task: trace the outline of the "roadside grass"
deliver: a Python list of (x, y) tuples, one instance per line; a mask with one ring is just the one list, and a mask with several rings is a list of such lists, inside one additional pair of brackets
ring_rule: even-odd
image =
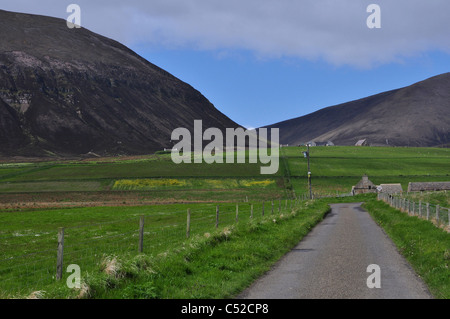
[(299, 242), (329, 211), (329, 207), (325, 202), (315, 201), (308, 201), (279, 213), (266, 212), (265, 216), (260, 216), (253, 219), (243, 218), (236, 222), (217, 228), (202, 229), (187, 240), (182, 238), (176, 245), (165, 244), (160, 250), (142, 254), (113, 253), (97, 256), (97, 265), (83, 272), (81, 289), (68, 289), (64, 282), (52, 284), (41, 289), (43, 298), (98, 298), (102, 299), (115, 298), (133, 299), (146, 298), (165, 299), (206, 298), (210, 299), (221, 298), (232, 298), (265, 272), (281, 257)]
[[(239, 209), (239, 223), (249, 222), (252, 206), (255, 220), (263, 216), (263, 210), (267, 216), (289, 209), (288, 201), (274, 201), (273, 212), (271, 201), (263, 203), (259, 202), (222, 203), (204, 203), (139, 206), (90, 207), (80, 208), (14, 211), (0, 213), (0, 222), (3, 226), (0, 231), (0, 238), (2, 242), (0, 249), (0, 275), (2, 279), (0, 283), (0, 291), (11, 293), (37, 290), (50, 284), (55, 280), (55, 272), (57, 237), (58, 228), (64, 227), (64, 261), (66, 265), (77, 264), (85, 271), (92, 271), (103, 254), (126, 256), (126, 260), (138, 254), (139, 230), (139, 218), (145, 215), (144, 253), (159, 254), (172, 247), (179, 247), (186, 240), (186, 227), (187, 209), (191, 209), (191, 236), (213, 232), (216, 224), (216, 208), (219, 207), (219, 226), (224, 227), (232, 225), (236, 222), (236, 204)], [(68, 275), (64, 274), (64, 280)]]
[(366, 201), (363, 206), (370, 214), (374, 219), (386, 232), (396, 245), (400, 252), (408, 261), (417, 273), (425, 281), (434, 297), (441, 299), (450, 299), (450, 235), (445, 231), (437, 227), (430, 222), (407, 214), (390, 207), (387, 203), (375, 200)]

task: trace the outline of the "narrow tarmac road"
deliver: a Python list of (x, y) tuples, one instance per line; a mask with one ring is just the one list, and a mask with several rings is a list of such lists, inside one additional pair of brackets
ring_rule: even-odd
[[(316, 226), (296, 247), (279, 261), (272, 270), (258, 280), (238, 297), (242, 299), (428, 299), (432, 297), (424, 283), (415, 273), (407, 262), (399, 253), (393, 243), (384, 232), (362, 208), (360, 203), (352, 204), (337, 204), (331, 205), (332, 210), (323, 221)], [(377, 283), (376, 273), (380, 273), (379, 282), (382, 288), (369, 288), (367, 283)], [(379, 266), (379, 272), (371, 270), (368, 273), (368, 266), (374, 264)]]

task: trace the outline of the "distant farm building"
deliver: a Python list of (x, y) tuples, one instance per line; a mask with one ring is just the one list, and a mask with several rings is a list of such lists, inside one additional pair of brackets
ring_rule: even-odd
[(353, 195), (369, 193), (376, 193), (377, 191), (377, 187), (374, 183), (370, 181), (367, 175), (364, 175), (360, 181), (354, 186), (352, 188), (352, 193)]
[(356, 146), (368, 146), (368, 142), (367, 139), (361, 139), (363, 140), (359, 140), (355, 145)]
[(403, 193), (403, 189), (401, 185), (402, 184), (381, 184), (377, 187), (377, 191), (380, 193), (395, 194), (401, 194)]
[(334, 146), (334, 143), (332, 141), (329, 141), (325, 142), (316, 142), (316, 146)]
[(414, 183), (409, 183), (408, 188), (408, 192), (432, 191), (437, 191), (450, 190), (450, 182), (412, 182)]
[(319, 142), (311, 141), (307, 143), (304, 145), (309, 145), (310, 147), (315, 146), (334, 146), (335, 144), (331, 141), (323, 142)]

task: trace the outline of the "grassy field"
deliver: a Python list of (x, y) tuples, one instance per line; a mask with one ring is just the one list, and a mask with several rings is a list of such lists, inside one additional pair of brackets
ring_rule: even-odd
[[(300, 147), (288, 147), (281, 150), (280, 169), (276, 175), (260, 175), (260, 163), (230, 164), (173, 164), (169, 154), (143, 156), (131, 158), (108, 158), (96, 160), (0, 164), (0, 204), (5, 194), (8, 201), (12, 201), (8, 194), (27, 193), (39, 194), (43, 197), (40, 201), (48, 201), (49, 193), (94, 192), (110, 192), (127, 190), (147, 192), (147, 198), (157, 194), (156, 200), (162, 200), (162, 192), (166, 191), (168, 199), (174, 191), (184, 190), (185, 199), (205, 200), (210, 194), (202, 198), (198, 191), (219, 190), (229, 193), (239, 194), (256, 199), (260, 193), (263, 200), (269, 191), (276, 198), (293, 196), (290, 192), (293, 189), (297, 195), (306, 194), (308, 190), (307, 179), (307, 162), (301, 152), (307, 149)], [(310, 152), (313, 191), (318, 194), (349, 193), (351, 189), (366, 173), (375, 184), (388, 183), (401, 183), (405, 191), (409, 182), (430, 181), (448, 181), (450, 177), (450, 151), (446, 149), (424, 148), (350, 147), (311, 147)], [(169, 180), (177, 181), (170, 186)], [(183, 197), (177, 195), (177, 200)]]
[[(164, 299), (231, 298), (270, 268), (272, 264), (297, 243), (316, 223), (320, 221), (329, 209), (325, 203), (310, 203), (309, 207), (305, 205), (286, 210), (282, 214), (276, 213), (252, 219), (246, 219), (217, 230), (213, 229), (205, 233), (199, 233), (158, 255), (138, 255), (130, 259), (118, 257), (114, 263), (115, 268), (113, 275), (105, 273), (105, 265), (99, 264), (96, 269), (89, 273), (84, 280), (86, 297), (95, 298), (159, 298)], [(52, 292), (57, 297), (75, 293), (62, 286)]]
[(429, 203), (435, 205), (439, 205), (442, 207), (450, 208), (450, 191), (438, 191), (436, 192), (423, 192), (411, 193), (405, 196), (408, 199), (412, 201), (419, 202), (420, 200), (424, 203)]
[[(370, 180), (377, 185), (387, 183), (401, 183), (405, 193), (409, 182), (444, 181), (450, 181), (450, 151), (447, 149), (425, 148), (350, 147), (310, 147), (310, 167), (312, 174), (312, 181), (313, 191), (319, 194), (323, 193), (350, 192), (352, 186), (356, 184), (364, 174), (368, 175)], [(307, 161), (303, 156), (302, 152), (307, 150), (304, 146), (296, 148), (285, 148), (284, 153), (287, 159), (292, 182), (298, 193), (306, 193), (308, 189), (307, 182)]]
[[(25, 296), (34, 291), (52, 291), (63, 286), (69, 274), (64, 274), (62, 284), (55, 284), (55, 268), (58, 227), (64, 227), (64, 265), (77, 264), (83, 269), (83, 275), (96, 274), (106, 258), (125, 260), (139, 258), (144, 254), (150, 258), (162, 258), (174, 250), (191, 245), (191, 241), (186, 241), (186, 229), (187, 209), (191, 210), (190, 238), (209, 238), (209, 234), (223, 233), (240, 225), (243, 229), (259, 222), (272, 223), (276, 220), (282, 220), (293, 212), (304, 211), (304, 221), (320, 218), (326, 211), (323, 207), (319, 210), (307, 210), (313, 214), (305, 214), (307, 205), (294, 207), (291, 201), (277, 201), (272, 207), (272, 202), (240, 203), (239, 205), (227, 203), (218, 205), (208, 204), (182, 204), (135, 207), (94, 207), (14, 212), (5, 212), (0, 215), (0, 223), (4, 226), (0, 233), (2, 244), (0, 251), (3, 258), (0, 262), (1, 289), (3, 297)], [(144, 247), (142, 254), (138, 252), (139, 232), (139, 218), (145, 216)], [(216, 229), (216, 213), (219, 208), (219, 228)], [(295, 229), (301, 225), (293, 224), (290, 228)]]
[[(274, 175), (260, 175), (260, 164), (174, 164), (168, 154), (151, 155), (128, 158), (105, 158), (92, 160), (12, 163), (0, 163), (0, 257), (1, 297), (25, 296), (31, 292), (45, 290), (47, 297), (60, 297), (68, 294), (63, 285), (55, 284), (56, 250), (58, 228), (65, 227), (65, 264), (80, 264), (92, 289), (85, 297), (101, 298), (116, 297), (134, 298), (147, 297), (166, 298), (229, 297), (267, 268), (305, 234), (324, 214), (327, 201), (304, 202), (295, 209), (295, 217), (284, 218), (292, 212), (291, 201), (294, 195), (301, 196), (308, 193), (306, 160), (301, 153), (306, 148), (290, 147), (281, 149), (280, 171)], [(315, 147), (310, 149), (313, 193), (320, 195), (338, 195), (348, 193), (365, 173), (375, 183), (401, 183), (405, 191), (409, 182), (450, 180), (450, 149), (342, 147)], [(138, 253), (139, 221), (145, 215), (144, 254)], [(214, 262), (214, 258), (222, 260), (229, 253), (235, 260), (225, 272), (217, 271), (227, 265)], [(115, 263), (122, 265), (117, 275), (105, 275), (105, 264)], [(187, 208), (192, 210), (191, 238), (186, 242), (186, 226)], [(266, 259), (251, 253), (256, 242), (263, 253), (274, 250)], [(438, 203), (448, 202), (448, 195), (429, 195), (429, 199)], [(188, 266), (184, 265), (180, 256), (196, 256)], [(215, 228), (217, 205), (220, 211), (220, 228)], [(223, 233), (231, 230), (235, 237), (231, 242)], [(209, 276), (219, 283), (201, 283)], [(274, 219), (284, 227), (279, 228), (269, 223)], [(353, 201), (357, 198), (333, 198), (332, 201), (345, 200)], [(239, 210), (239, 222), (236, 226), (236, 203)], [(448, 297), (446, 288), (436, 288)], [(171, 278), (179, 281), (170, 287)], [(149, 279), (150, 284), (144, 285), (142, 279)], [(178, 256), (181, 248), (187, 255)], [(223, 294), (217, 295), (217, 289), (223, 289)], [(251, 219), (252, 204), (255, 218)]]

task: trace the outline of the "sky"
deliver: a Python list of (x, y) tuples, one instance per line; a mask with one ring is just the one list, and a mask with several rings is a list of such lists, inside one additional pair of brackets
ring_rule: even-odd
[[(218, 109), (239, 124), (248, 127), (261, 127), (308, 114), (325, 107), (336, 105), (412, 84), (443, 73), (450, 72), (450, 1), (446, 0), (149, 0), (88, 0), (0, 0), (0, 9), (11, 11), (45, 15), (67, 19), (72, 13), (67, 11), (68, 4), (78, 4), (81, 10), (81, 26), (95, 32), (121, 42), (143, 57), (199, 90)], [(371, 4), (377, 5), (378, 11), (368, 10)], [(376, 22), (378, 27), (370, 28), (371, 23)]]

